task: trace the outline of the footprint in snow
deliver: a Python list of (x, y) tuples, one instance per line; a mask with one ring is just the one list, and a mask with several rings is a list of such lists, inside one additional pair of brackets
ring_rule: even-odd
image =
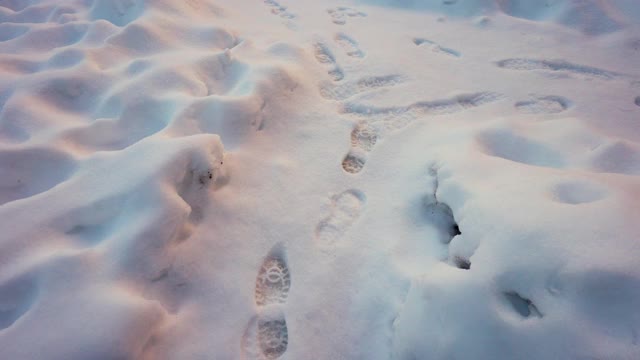
[(358, 42), (351, 37), (343, 33), (339, 33), (335, 35), (334, 39), (339, 46), (343, 49), (348, 56), (358, 58), (362, 58), (366, 55), (359, 46)]
[(331, 76), (332, 80), (337, 82), (344, 78), (344, 73), (341, 68), (337, 63), (334, 55), (326, 44), (320, 41), (316, 41), (313, 45), (314, 56), (317, 62), (327, 67), (328, 69), (327, 73)]
[(522, 101), (518, 102), (514, 105), (517, 110), (524, 113), (535, 114), (554, 114), (562, 112), (566, 110), (570, 107), (571, 103), (568, 99), (558, 96), (535, 96), (530, 100)]
[(242, 338), (242, 360), (270, 360), (279, 358), (286, 352), (288, 345), (288, 331), (285, 318), (282, 310), (276, 307), (272, 307), (251, 319)]
[(352, 150), (345, 156), (342, 162), (342, 169), (348, 173), (355, 174), (359, 173), (364, 168), (366, 161), (366, 155), (357, 153)]
[(288, 331), (285, 318), (283, 315), (269, 318), (263, 317), (258, 320), (258, 340), (261, 351), (267, 359), (275, 359), (283, 355), (287, 348), (288, 344)]
[(378, 139), (378, 130), (366, 122), (359, 122), (354, 128), (351, 134), (351, 144), (353, 148), (357, 148), (361, 149), (365, 151), (371, 151), (376, 143)]
[(346, 19), (349, 17), (355, 18), (360, 17), (366, 17), (367, 15), (366, 13), (347, 7), (337, 7), (335, 8), (331, 8), (327, 10), (327, 12), (331, 18), (333, 23), (339, 25), (346, 25)]
[(363, 209), (366, 199), (365, 194), (358, 190), (351, 189), (331, 197), (331, 207), (330, 214), (319, 222), (315, 230), (316, 239), (323, 245), (332, 245), (341, 238), (359, 217)]
[(288, 331), (285, 316), (282, 306), (287, 300), (291, 284), (291, 278), (286, 259), (284, 248), (278, 244), (272, 248), (268, 255), (264, 259), (256, 277), (254, 299), (258, 309), (258, 314), (252, 317), (245, 330), (241, 345), (242, 358), (246, 360), (270, 360), (279, 358), (286, 352), (288, 344)]
[(343, 170), (349, 173), (354, 174), (358, 173), (363, 169), (367, 159), (367, 154), (365, 153), (372, 151), (379, 138), (379, 130), (366, 121), (361, 121), (353, 128), (351, 135), (351, 142), (352, 148), (342, 161)]
[(461, 53), (458, 51), (450, 48), (444, 47), (433, 41), (423, 38), (414, 38), (413, 42), (416, 46), (423, 47), (427, 47), (433, 52), (439, 54), (447, 55), (448, 56), (457, 58), (461, 57)]
[(288, 11), (287, 7), (282, 5), (274, 0), (264, 0), (265, 5), (266, 5), (271, 9), (271, 13), (285, 19), (293, 19), (297, 16), (289, 11)]
[(286, 261), (284, 251), (280, 246), (276, 246), (270, 252), (264, 260), (260, 268), (256, 279), (255, 290), (255, 301), (257, 306), (264, 306), (274, 304), (283, 304), (286, 302), (291, 284), (291, 279), (288, 267)]
[(324, 83), (320, 85), (320, 93), (324, 98), (332, 100), (345, 100), (354, 96), (376, 90), (389, 88), (403, 83), (406, 79), (402, 76), (393, 74), (392, 75), (376, 76), (371, 76), (363, 77), (357, 80), (343, 83), (344, 84), (337, 85), (330, 83)]

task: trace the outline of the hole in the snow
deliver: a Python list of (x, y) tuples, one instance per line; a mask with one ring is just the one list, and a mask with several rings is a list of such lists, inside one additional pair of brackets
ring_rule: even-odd
[(532, 316), (543, 317), (531, 300), (523, 297), (515, 291), (505, 292), (504, 295), (514, 310), (520, 315), (525, 318)]
[(456, 267), (460, 269), (469, 270), (471, 266), (471, 263), (469, 259), (464, 258), (460, 256), (455, 256), (453, 260), (454, 263)]
[(442, 231), (442, 242), (448, 244), (456, 236), (461, 234), (459, 226), (454, 218), (452, 210), (447, 204), (438, 201), (429, 203), (433, 199), (429, 197), (425, 205), (429, 221)]
[(455, 222), (452, 226), (452, 227), (449, 232), (451, 233), (453, 238), (454, 237), (458, 235), (461, 235), (461, 230), (460, 232), (459, 225), (456, 223)]

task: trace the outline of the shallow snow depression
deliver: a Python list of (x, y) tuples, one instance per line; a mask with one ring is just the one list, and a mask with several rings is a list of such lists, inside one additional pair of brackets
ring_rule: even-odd
[(0, 359), (246, 359), (640, 359), (640, 225), (640, 124), (640, 5), (634, 0), (404, 0), (300, 1), (248, 0), (0, 0)]

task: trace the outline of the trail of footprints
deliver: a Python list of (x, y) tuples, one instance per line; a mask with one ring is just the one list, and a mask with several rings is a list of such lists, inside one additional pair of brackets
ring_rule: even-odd
[[(356, 174), (362, 171), (367, 161), (367, 155), (384, 136), (391, 132), (405, 127), (420, 117), (427, 115), (432, 116), (455, 113), (501, 100), (503, 95), (488, 91), (469, 93), (431, 101), (420, 101), (399, 106), (381, 107), (362, 104), (352, 100), (362, 94), (386, 89), (403, 84), (407, 79), (397, 74), (370, 76), (344, 82), (345, 74), (328, 45), (318, 40), (314, 45), (314, 53), (318, 62), (326, 66), (333, 81), (321, 83), (319, 89), (321, 96), (328, 100), (339, 101), (340, 112), (356, 120), (350, 138), (351, 148), (342, 160), (342, 169), (348, 173)], [(352, 189), (333, 196), (330, 214), (319, 222), (314, 235), (319, 243), (334, 245), (347, 231), (359, 217), (366, 202), (365, 194)], [(435, 182), (435, 190), (425, 198), (424, 209), (430, 222), (440, 231), (440, 241), (448, 247), (446, 262), (459, 269), (470, 270), (472, 253), (452, 253), (450, 243), (462, 233), (451, 208), (437, 197), (438, 185), (437, 169), (431, 169), (430, 174)], [(500, 68), (519, 71), (536, 71), (555, 76), (570, 76), (587, 80), (595, 79), (610, 80), (622, 78), (622, 74), (593, 67), (575, 64), (562, 60), (542, 60), (522, 58), (511, 58), (494, 63)], [(523, 113), (548, 115), (563, 112), (572, 106), (571, 101), (561, 96), (549, 95), (531, 95), (530, 99), (519, 101), (513, 105), (516, 110)], [(533, 302), (514, 291), (503, 291), (501, 295), (514, 311), (524, 318), (542, 315)], [(351, 58), (360, 59), (366, 55), (355, 39), (339, 31), (332, 40)], [(461, 58), (461, 52), (425, 38), (414, 38), (413, 43), (419, 47), (426, 47), (435, 53), (454, 58)], [(350, 8), (339, 7), (326, 10), (336, 25), (345, 25), (347, 17), (365, 17), (366, 14)], [(261, 347), (263, 355), (273, 358), (280, 356), (286, 349), (286, 336), (269, 335), (285, 345)], [(286, 334), (286, 324), (283, 316), (278, 315), (263, 324), (270, 324), (271, 330), (262, 333)], [(259, 306), (269, 302), (284, 302), (280, 295), (259, 295), (256, 287), (256, 301)], [(633, 100), (640, 107), (640, 97)], [(288, 289), (290, 285), (280, 287)], [(269, 297), (270, 301), (262, 300)]]
[[(319, 85), (320, 94), (326, 99), (340, 102), (340, 112), (357, 120), (350, 137), (351, 149), (343, 159), (342, 166), (347, 173), (357, 174), (365, 167), (368, 152), (372, 151), (381, 138), (391, 132), (403, 128), (422, 116), (429, 115), (433, 116), (454, 113), (491, 103), (502, 99), (503, 95), (488, 91), (464, 94), (432, 101), (421, 101), (398, 106), (380, 107), (365, 105), (351, 100), (361, 94), (386, 89), (403, 84), (407, 80), (403, 76), (396, 74), (366, 77), (344, 82), (345, 74), (327, 42), (318, 40), (313, 45), (315, 59), (326, 68), (332, 80)], [(280, 358), (287, 350), (289, 338), (283, 307), (287, 300), (291, 284), (291, 279), (283, 247), (277, 245), (266, 256), (256, 278), (255, 291), (256, 315), (249, 321), (242, 342), (244, 358), (254, 360), (268, 360)], [(319, 246), (334, 246), (360, 216), (366, 202), (366, 196), (358, 190), (350, 189), (331, 197), (330, 213), (317, 224), (314, 235)], [(440, 233), (439, 241), (449, 248), (446, 262), (459, 269), (471, 270), (471, 254), (451, 253), (450, 243), (462, 233), (451, 208), (437, 197), (438, 187), (437, 169), (431, 168), (430, 173), (435, 184), (434, 192), (425, 196), (424, 207), (428, 220)], [(553, 72), (592, 79), (616, 79), (620, 74), (596, 68), (578, 65), (559, 60), (516, 59), (501, 60), (495, 64), (503, 69)], [(569, 100), (560, 96), (542, 96), (532, 95), (530, 99), (517, 102), (513, 106), (520, 112), (532, 114), (555, 114), (566, 110), (571, 104)], [(521, 317), (542, 316), (532, 301), (513, 291), (507, 291), (500, 293)], [(355, 60), (364, 58), (366, 54), (355, 39), (340, 31), (333, 38), (334, 43), (350, 58)], [(460, 52), (425, 38), (414, 38), (413, 43), (419, 47), (426, 47), (434, 53), (454, 58), (461, 58)], [(345, 25), (347, 18), (366, 17), (365, 13), (346, 7), (339, 7), (326, 10), (336, 25)], [(287, 19), (296, 17), (274, 0), (264, 0), (273, 13)]]
[(500, 100), (504, 96), (491, 92), (480, 92), (478, 93), (463, 94), (449, 98), (433, 101), (422, 101), (402, 106), (388, 107), (378, 107), (347, 102), (342, 105), (342, 113), (350, 115), (358, 120), (351, 134), (351, 149), (342, 161), (342, 167), (346, 172), (354, 174), (358, 173), (363, 169), (366, 162), (368, 152), (372, 151), (375, 145), (382, 137), (391, 132), (405, 127), (422, 116), (429, 115), (434, 116), (455, 113)]
[(244, 360), (270, 360), (279, 358), (286, 352), (289, 340), (287, 326), (283, 306), (286, 303), (291, 285), (291, 277), (288, 267), (284, 248), (279, 244), (272, 248), (263, 261), (256, 278), (254, 297), (257, 308), (257, 314), (249, 321), (242, 339), (242, 352)]
[[(317, 39), (313, 44), (314, 56), (318, 62), (328, 68), (327, 72), (331, 77), (334, 82), (341, 81), (345, 76), (341, 66), (336, 62), (336, 57), (326, 42)], [(344, 33), (340, 32), (334, 35), (333, 40), (345, 53), (349, 57), (358, 59), (364, 58), (366, 54), (360, 47), (358, 42), (352, 37)], [(363, 17), (367, 15), (352, 8), (344, 7), (330, 8), (327, 11), (335, 24), (342, 25), (346, 24), (345, 17)]]
[[(318, 62), (326, 66), (333, 81), (320, 83), (319, 92), (323, 98), (340, 102), (340, 112), (357, 120), (351, 135), (351, 148), (342, 160), (342, 169), (348, 173), (356, 174), (362, 171), (366, 163), (367, 155), (381, 139), (387, 133), (403, 128), (423, 115), (437, 115), (454, 113), (500, 100), (504, 96), (491, 92), (482, 92), (458, 95), (453, 97), (432, 101), (421, 101), (406, 105), (390, 107), (379, 107), (362, 104), (348, 100), (368, 92), (386, 89), (402, 84), (406, 81), (405, 77), (397, 74), (364, 77), (359, 79), (343, 82), (345, 75), (328, 45), (320, 40), (313, 43), (314, 55)], [(341, 31), (334, 36), (334, 41), (350, 58), (362, 58), (366, 55), (356, 40)], [(523, 103), (518, 106), (523, 111), (536, 111), (536, 105), (555, 111), (554, 105), (563, 106), (564, 102), (553, 102), (558, 99), (537, 99), (536, 103)], [(461, 54), (454, 50), (443, 47), (432, 41), (422, 38), (415, 38), (413, 43), (419, 46), (427, 43), (434, 51), (458, 58)], [(338, 14), (335, 9), (329, 14)]]
[[(327, 72), (331, 77), (334, 82), (341, 81), (345, 76), (341, 67), (337, 62), (336, 57), (327, 44), (323, 40), (318, 40), (313, 43), (313, 48), (314, 56), (317, 61), (328, 69)], [(366, 55), (360, 48), (358, 42), (349, 36), (343, 33), (339, 33), (334, 36), (334, 40), (346, 54), (348, 56), (352, 58), (362, 58)]]

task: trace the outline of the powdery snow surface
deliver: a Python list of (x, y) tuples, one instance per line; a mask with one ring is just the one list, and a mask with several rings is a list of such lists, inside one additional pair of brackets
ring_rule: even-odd
[(321, 359), (640, 359), (640, 25), (640, 4), (635, 0), (355, 0), (349, 1), (281, 0), (0, 0), (0, 359), (100, 360), (131, 359)]

